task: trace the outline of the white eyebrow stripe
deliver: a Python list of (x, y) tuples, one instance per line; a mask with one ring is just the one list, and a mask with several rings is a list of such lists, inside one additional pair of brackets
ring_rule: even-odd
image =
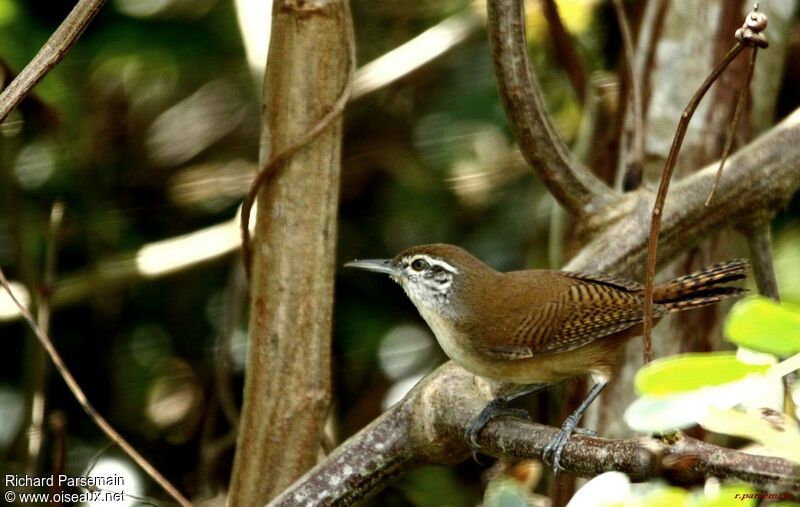
[(418, 259), (424, 260), (430, 264), (440, 267), (454, 274), (459, 274), (459, 270), (453, 266), (446, 262), (438, 259), (435, 259), (427, 255), (423, 254), (418, 254), (409, 258), (407, 262), (410, 264), (411, 263)]
[(430, 262), (432, 265), (436, 265), (454, 274), (458, 274), (459, 270), (453, 266), (446, 262), (438, 260), (431, 259)]

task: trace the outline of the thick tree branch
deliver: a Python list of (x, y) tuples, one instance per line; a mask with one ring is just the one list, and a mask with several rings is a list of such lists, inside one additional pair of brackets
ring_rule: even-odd
[(105, 2), (105, 0), (80, 0), (57, 29), (46, 42), (37, 54), (5, 89), (0, 94), (0, 122), (2, 122), (48, 72), (60, 62), (75, 43)]
[[(800, 108), (771, 130), (736, 153), (726, 164), (727, 168), (711, 206), (705, 207), (705, 198), (713, 183), (718, 163), (713, 163), (674, 184), (671, 195), (676, 196), (667, 200), (664, 211), (658, 249), (660, 265), (664, 263), (699, 240), (703, 235), (722, 226), (744, 222), (760, 213), (783, 208), (800, 186), (800, 166), (793, 146), (800, 140)], [(597, 221), (586, 223), (590, 232), (602, 231), (567, 265), (567, 269), (588, 269), (635, 278), (643, 276), (648, 236), (647, 226), (654, 197), (651, 191), (641, 190), (630, 194), (610, 206), (605, 213), (599, 213)]]
[(498, 85), (506, 112), (524, 157), (558, 201), (572, 213), (586, 215), (610, 201), (614, 196), (613, 191), (593, 175), (574, 158), (555, 130), (549, 119), (528, 54), (523, 3), (521, 0), (489, 0), (488, 5), (488, 27)]
[[(491, 397), (489, 385), (449, 361), (423, 380), (402, 400), (370, 425), (343, 444), (326, 459), (273, 501), (270, 506), (318, 505), (347, 505), (369, 494), (399, 472), (425, 464), (449, 464), (465, 459), (469, 454), (463, 437), (465, 428)], [(795, 492), (800, 491), (797, 466), (783, 459), (752, 455), (683, 437), (665, 441), (650, 438), (615, 440), (576, 435), (568, 441), (561, 464), (571, 473), (589, 478), (610, 470), (621, 471), (638, 481), (665, 476), (680, 484), (699, 484), (708, 476), (749, 482), (765, 489)], [(545, 445), (556, 435), (557, 429), (516, 419), (500, 418), (489, 423), (481, 433), (479, 442), (488, 454), (540, 459)]]

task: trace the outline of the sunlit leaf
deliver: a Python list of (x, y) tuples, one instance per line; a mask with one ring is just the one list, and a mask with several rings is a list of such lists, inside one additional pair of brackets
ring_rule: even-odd
[(697, 495), (697, 500), (692, 507), (727, 507), (733, 505), (744, 507), (753, 507), (758, 504), (755, 495), (757, 491), (754, 487), (746, 483), (738, 483), (722, 484), (715, 493), (708, 493)]
[(760, 443), (769, 449), (772, 454), (800, 463), (800, 430), (794, 420), (782, 413), (769, 411), (744, 411), (732, 409), (718, 409), (710, 407), (703, 418), (698, 421), (706, 429), (714, 432), (743, 437)]
[(800, 352), (800, 307), (790, 303), (779, 303), (767, 298), (759, 296), (754, 296), (738, 302), (731, 310), (725, 323), (724, 332), (728, 339), (740, 346), (784, 357)]
[(689, 496), (689, 492), (679, 487), (669, 486), (667, 487), (659, 488), (649, 493), (642, 499), (639, 505), (642, 507), (686, 507)]
[(620, 472), (606, 472), (595, 477), (590, 480), (582, 487), (578, 490), (567, 505), (567, 507), (577, 507), (589, 505), (607, 507), (615, 507), (624, 505), (631, 492), (631, 487), (629, 478), (624, 474)]
[(645, 366), (638, 371), (635, 378), (635, 385), (638, 393), (653, 396), (660, 396), (690, 391), (709, 386), (719, 385), (744, 379), (747, 375), (764, 373), (770, 365), (755, 365), (742, 362), (737, 359), (734, 352), (715, 352), (713, 353), (696, 353), (676, 355), (654, 361)]
[(624, 421), (633, 429), (643, 432), (665, 432), (690, 427), (706, 417), (709, 408), (726, 409), (739, 405), (761, 407), (774, 391), (775, 384), (780, 381), (765, 375), (750, 375), (741, 380), (713, 386), (703, 386), (694, 390), (655, 395), (645, 394), (633, 402), (624, 413)]
[(663, 396), (659, 397), (645, 396), (638, 398), (627, 408), (624, 414), (624, 419), (627, 425), (637, 431), (648, 433), (661, 433), (689, 427), (695, 425), (698, 417), (705, 413), (706, 405), (702, 397), (689, 395), (676, 395), (674, 396)]

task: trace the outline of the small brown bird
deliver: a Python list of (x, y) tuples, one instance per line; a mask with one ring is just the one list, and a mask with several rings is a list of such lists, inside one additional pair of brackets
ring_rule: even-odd
[[(503, 273), (494, 270), (459, 247), (442, 243), (409, 248), (392, 259), (355, 260), (344, 265), (387, 274), (401, 286), (432, 330), (447, 356), (471, 373), (524, 386), (517, 392), (492, 400), (469, 425), (466, 436), (474, 452), (479, 449), (476, 439), (483, 426), (493, 418), (502, 415), (528, 416), (524, 411), (506, 407), (513, 400), (569, 378), (590, 374), (595, 383), (577, 410), (566, 419), (557, 437), (546, 446), (544, 457), (558, 472), (563, 448), (584, 412), (612, 377), (627, 339), (641, 334), (643, 315), (643, 287), (636, 282), (603, 275), (544, 270), (528, 270)], [(669, 313), (703, 306), (743, 293), (743, 289), (721, 285), (744, 278), (748, 269), (747, 260), (733, 260), (712, 266), (654, 287), (654, 319)]]

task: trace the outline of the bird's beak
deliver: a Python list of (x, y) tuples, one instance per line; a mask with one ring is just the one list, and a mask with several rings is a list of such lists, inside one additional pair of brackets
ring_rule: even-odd
[(393, 276), (399, 276), (401, 272), (392, 259), (364, 259), (362, 260), (355, 260), (345, 263), (344, 267), (360, 269), (374, 272), (383, 273)]

